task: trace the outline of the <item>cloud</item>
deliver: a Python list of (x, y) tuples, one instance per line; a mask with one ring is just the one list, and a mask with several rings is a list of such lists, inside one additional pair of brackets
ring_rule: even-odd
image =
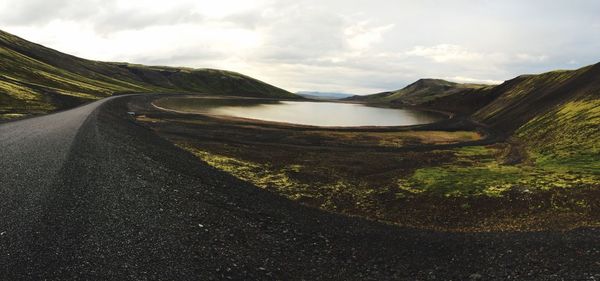
[(345, 27), (345, 23), (343, 17), (332, 15), (319, 9), (310, 7), (304, 7), (300, 5), (294, 5), (288, 8), (284, 8), (276, 13), (272, 12), (268, 12), (263, 15), (263, 20), (258, 29), (264, 34), (265, 38), (264, 44), (257, 54), (259, 59), (273, 62), (290, 63), (305, 63), (310, 61), (314, 62), (318, 58), (340, 53), (344, 51), (346, 47), (346, 43), (343, 31)]
[(453, 76), (455, 77), (444, 77), (443, 79), (450, 81), (461, 83), (467, 83), (482, 84), (497, 85), (503, 83), (504, 81), (499, 80), (479, 79), (475, 78), (458, 76)]
[(0, 6), (0, 19), (3, 24), (18, 25), (42, 25), (57, 20), (70, 20), (83, 19), (94, 16), (108, 8), (114, 7), (116, 0), (87, 0), (84, 6), (80, 1), (66, 0), (25, 0), (21, 1), (11, 0), (4, 0)]
[(363, 50), (368, 49), (374, 44), (381, 42), (385, 33), (392, 29), (396, 25), (392, 24), (388, 24), (383, 26), (369, 27), (369, 21), (363, 21), (345, 28), (344, 33), (347, 37), (348, 42), (351, 48), (359, 50)]
[(379, 0), (375, 6), (370, 0), (354, 0), (351, 5), (342, 0), (169, 0), (1, 0), (0, 5), (0, 28), (41, 44), (69, 53), (91, 59), (177, 66), (222, 68), (241, 72), (293, 91), (302, 90), (338, 91), (363, 94), (398, 89), (420, 78), (445, 78), (461, 82), (492, 83), (512, 78), (520, 74), (541, 72), (559, 68), (573, 68), (599, 61), (600, 38), (596, 35), (600, 20), (594, 12), (600, 10), (600, 2), (583, 0), (546, 2), (535, 0), (524, 2), (515, 0), (495, 1)]
[(515, 56), (518, 60), (519, 60), (523, 62), (542, 62), (548, 59), (548, 56), (546, 55), (535, 55), (524, 53), (520, 53)]
[(202, 14), (195, 13), (192, 9), (192, 5), (179, 5), (169, 6), (160, 11), (152, 10), (145, 10), (140, 7), (130, 6), (116, 9), (112, 12), (105, 12), (96, 14), (93, 20), (87, 20), (91, 24), (96, 31), (102, 34), (107, 35), (114, 32), (143, 29), (159, 26), (163, 26), (183, 24), (200, 23), (206, 21)]
[(481, 53), (470, 51), (463, 47), (458, 45), (446, 44), (441, 44), (434, 46), (428, 47), (420, 46), (416, 46), (411, 50), (405, 53), (411, 56), (417, 56), (427, 58), (436, 62), (441, 63), (460, 61), (469, 61), (480, 60), (486, 56)]

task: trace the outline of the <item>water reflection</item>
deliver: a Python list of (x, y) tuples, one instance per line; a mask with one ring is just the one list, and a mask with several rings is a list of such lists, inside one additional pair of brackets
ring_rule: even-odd
[(413, 110), (372, 107), (359, 104), (352, 104), (325, 102), (266, 101), (262, 100), (228, 99), (193, 99), (197, 101), (177, 105), (179, 109), (190, 112), (196, 111), (206, 112), (212, 114), (279, 122), (319, 126), (400, 126), (424, 124), (439, 121), (445, 117), (435, 113)]

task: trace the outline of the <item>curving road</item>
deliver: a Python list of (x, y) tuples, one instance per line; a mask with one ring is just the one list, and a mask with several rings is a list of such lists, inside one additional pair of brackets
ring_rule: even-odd
[(33, 219), (41, 216), (43, 202), (53, 190), (48, 190), (57, 179), (59, 173), (67, 160), (76, 135), (81, 127), (93, 111), (110, 99), (106, 99), (68, 111), (37, 118), (29, 119), (0, 125), (0, 190), (2, 197), (0, 203), (3, 219), (0, 223), (0, 233), (4, 236), (11, 236), (10, 229), (30, 226)]
[(570, 232), (453, 234), (406, 229), (358, 219), (339, 216), (300, 206), (215, 170), (136, 123), (125, 113), (153, 96), (129, 96), (103, 100), (65, 112), (0, 125), (0, 280), (333, 280), (507, 280), (594, 280), (600, 278), (598, 230), (582, 229)]

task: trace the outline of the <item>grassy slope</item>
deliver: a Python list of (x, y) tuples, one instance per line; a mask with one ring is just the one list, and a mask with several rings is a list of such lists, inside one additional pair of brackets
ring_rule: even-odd
[[(600, 180), (600, 64), (573, 71), (552, 72), (536, 76), (529, 77), (521, 84), (528, 85), (539, 83), (540, 78), (547, 80), (546, 84), (518, 92), (506, 93), (507, 97), (484, 108), (477, 113), (476, 117), (486, 120), (507, 131), (514, 131), (513, 137), (524, 144), (533, 161), (539, 166), (555, 170), (562, 170), (570, 174), (588, 174), (596, 176), (596, 180)], [(520, 104), (532, 101), (539, 106), (523, 109)], [(498, 106), (501, 101), (505, 107)]]
[(473, 115), (475, 119), (507, 132), (512, 132), (520, 126), (539, 115), (560, 105), (565, 102), (572, 100), (593, 98), (597, 99), (600, 86), (600, 65), (594, 65), (571, 71), (554, 71), (538, 75), (524, 75), (508, 81), (503, 84), (503, 91), (493, 102), (482, 108)]
[(46, 113), (54, 110), (71, 107), (87, 101), (120, 93), (143, 92), (181, 92), (283, 98), (298, 98), (294, 94), (241, 74), (220, 70), (159, 67), (152, 67), (122, 63), (110, 63), (86, 60), (69, 55), (32, 43), (10, 34), (0, 31), (0, 118), (23, 115)]
[(593, 190), (599, 186), (600, 176), (600, 64), (571, 71), (555, 71), (537, 75), (520, 76), (493, 89), (497, 98), (473, 114), (473, 118), (490, 126), (507, 137), (507, 141), (496, 146), (464, 148), (455, 150), (457, 161), (439, 166), (417, 170), (406, 185), (414, 188), (439, 191), (446, 194), (460, 193), (498, 195), (506, 190), (517, 187), (526, 190), (550, 190), (556, 188), (576, 188)]
[(567, 174), (572, 177), (571, 185), (585, 185), (577, 180), (582, 178), (576, 175), (590, 175), (598, 181), (600, 176), (600, 63), (572, 71), (556, 71), (545, 73), (540, 75), (522, 76), (511, 82), (511, 87), (494, 101), (474, 114), (474, 118), (482, 122), (489, 124), (497, 130), (511, 136), (513, 142), (522, 143), (525, 148), (528, 157), (535, 166)]

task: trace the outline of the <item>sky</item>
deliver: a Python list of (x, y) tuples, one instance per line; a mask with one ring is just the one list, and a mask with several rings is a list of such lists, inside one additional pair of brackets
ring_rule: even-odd
[(600, 62), (600, 0), (501, 0), (273, 0), (1, 0), (0, 5), (0, 29), (60, 51), (89, 59), (157, 65), (224, 69), (243, 73), (291, 91), (316, 91), (367, 94), (399, 89), (421, 78), (439, 78), (458, 82), (499, 83), (522, 74), (539, 73), (556, 69), (573, 69)]

